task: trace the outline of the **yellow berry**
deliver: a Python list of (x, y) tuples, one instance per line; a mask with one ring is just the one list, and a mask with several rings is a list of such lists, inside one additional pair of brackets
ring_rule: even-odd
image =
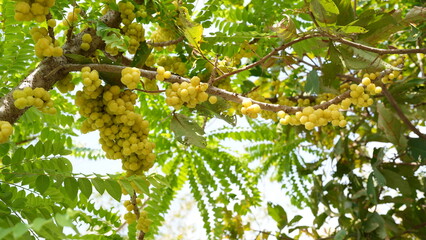
[(210, 96), (209, 99), (210, 104), (215, 104), (217, 101), (217, 97), (215, 96)]
[(362, 84), (366, 86), (370, 84), (371, 83), (371, 79), (369, 78), (363, 78), (362, 80)]
[(49, 19), (47, 23), (49, 27), (54, 28), (56, 25), (56, 20), (54, 19)]
[(82, 41), (86, 43), (91, 43), (92, 41), (92, 36), (89, 34), (87, 33), (82, 36)]

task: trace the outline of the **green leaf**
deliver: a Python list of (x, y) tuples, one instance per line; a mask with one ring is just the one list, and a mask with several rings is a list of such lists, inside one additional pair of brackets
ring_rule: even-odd
[(13, 155), (12, 156), (11, 160), (11, 164), (17, 164), (21, 163), (25, 156), (25, 152), (23, 148), (17, 148)]
[(336, 1), (337, 0), (333, 1), (337, 4), (339, 10), (339, 14), (337, 18), (337, 24), (340, 25), (346, 25), (353, 21), (355, 18), (354, 10), (353, 8), (353, 4), (351, 0), (342, 0)]
[(425, 161), (426, 159), (426, 140), (422, 138), (409, 138), (408, 141), (407, 146), (408, 144), (408, 150), (413, 158), (417, 161)]
[(268, 202), (268, 213), (277, 223), (278, 228), (280, 229), (284, 228), (287, 224), (288, 223), (287, 219), (287, 215), (284, 209), (279, 205), (272, 204), (271, 202)]
[(347, 235), (347, 231), (344, 229), (343, 229), (338, 232), (337, 233), (333, 239), (336, 240), (341, 240), (345, 239), (345, 238)]
[(3, 237), (7, 237), (6, 236), (14, 231), (14, 228), (9, 228), (3, 229), (5, 228), (0, 228), (0, 239), (6, 239)]
[(367, 195), (370, 200), (371, 201), (375, 204), (377, 204), (377, 197), (376, 193), (375, 186), (373, 178), (373, 173), (371, 173), (368, 178), (367, 183)]
[(71, 218), (66, 214), (55, 213), (55, 219), (58, 225), (62, 226), (63, 227), (75, 227), (75, 225), (73, 223)]
[(256, 87), (256, 86), (252, 81), (246, 80), (244, 81), (243, 81), (241, 85), (241, 89), (243, 93), (247, 93), (251, 91), (252, 89)]
[(381, 170), (381, 171), (386, 180), (387, 186), (394, 189), (399, 189), (400, 192), (404, 195), (411, 195), (411, 188), (409, 184), (406, 180), (403, 179), (401, 175), (391, 170), (385, 169)]
[(368, 218), (369, 219), (365, 222), (365, 226), (364, 231), (368, 233), (375, 231), (375, 232), (379, 238), (380, 239), (385, 239), (387, 236), (385, 225), (384, 226), (385, 222), (384, 219), (380, 215), (375, 212)]
[(404, 135), (405, 126), (395, 117), (392, 111), (388, 109), (381, 103), (377, 103), (377, 111), (379, 115), (378, 122), (378, 126), (386, 135), (390, 142), (391, 142), (396, 145), (398, 149), (406, 149), (407, 145), (407, 140)]
[(71, 199), (76, 199), (78, 191), (78, 182), (72, 177), (66, 177), (64, 181), (64, 187), (67, 194)]
[(315, 225), (316, 223), (316, 226), (318, 229), (323, 225), (325, 221), (328, 216), (328, 214), (324, 212), (323, 213), (315, 217), (314, 222)]
[(368, 30), (362, 27), (358, 26), (344, 26), (340, 28), (339, 27), (339, 31), (343, 32), (347, 34), (358, 33), (364, 33), (368, 32)]
[[(8, 152), (10, 148), (10, 144), (8, 143), (2, 143), (4, 144), (0, 144), (0, 157), (5, 156)], [(3, 164), (7, 164), (5, 163), (3, 162)]]
[(323, 23), (330, 24), (334, 23), (337, 21), (337, 17), (339, 13), (339, 10), (335, 3), (331, 0), (312, 0), (310, 3), (310, 9), (312, 12), (317, 21), (319, 21)]
[(40, 194), (42, 194), (46, 191), (50, 184), (50, 178), (48, 176), (44, 175), (39, 175), (36, 180), (35, 182), (36, 186), (36, 190), (40, 192)]
[(18, 239), (27, 232), (28, 228), (29, 227), (25, 224), (21, 222), (17, 224), (13, 227), (13, 237), (17, 239)]
[(305, 87), (305, 92), (312, 94), (316, 94), (319, 93), (319, 78), (318, 74), (316, 70), (313, 70), (309, 72), (307, 76), (307, 79)]
[(152, 48), (149, 48), (145, 41), (144, 41), (142, 42), (141, 42), (138, 48), (137, 52), (136, 52), (131, 65), (133, 67), (141, 68), (144, 66), (145, 62), (149, 56), (152, 50)]
[(11, 206), (13, 207), (11, 208), (17, 209), (21, 209), (25, 208), (27, 200), (26, 198), (16, 198), (18, 199), (14, 200)]
[(52, 222), (52, 219), (36, 218), (31, 224), (31, 228), (35, 230), (36, 232), (43, 228), (43, 226), (47, 224), (48, 223)]
[(379, 186), (385, 186), (386, 184), (386, 180), (384, 176), (382, 174), (378, 169), (374, 167), (373, 169), (374, 175), (375, 178)]
[(120, 184), (113, 180), (109, 179), (105, 181), (105, 187), (107, 191), (110, 195), (112, 197), (118, 201), (122, 200), (121, 199), (122, 192)]
[(121, 186), (129, 195), (133, 194), (134, 189), (133, 188), (131, 184), (128, 180), (124, 179), (119, 179), (121, 180), (118, 180), (121, 185)]
[(206, 132), (193, 120), (184, 115), (178, 113), (174, 113), (172, 118), (170, 128), (175, 134), (178, 141), (186, 145), (193, 145), (202, 148), (206, 147), (206, 140), (202, 135)]
[(102, 195), (104, 193), (105, 189), (105, 187), (104, 180), (98, 177), (96, 178), (91, 179), (91, 181), (96, 190)]
[(149, 184), (146, 180), (141, 178), (142, 177), (135, 177), (137, 178), (133, 178), (132, 181), (138, 188), (141, 191), (145, 194), (149, 195)]
[(216, 104), (211, 104), (207, 101), (201, 104), (197, 104), (196, 109), (198, 112), (204, 116), (211, 117), (215, 117), (221, 119), (225, 121), (233, 126), (236, 126), (237, 120), (236, 116), (234, 115), (231, 116), (225, 113), (222, 112), (228, 109), (229, 109), (229, 105), (227, 101), (219, 97), (218, 96), (218, 100)]
[(79, 178), (78, 181), (79, 188), (82, 193), (88, 198), (91, 196), (92, 192), (92, 185), (90, 181), (86, 178)]
[(11, 158), (8, 156), (4, 156), (2, 159), (2, 164), (5, 165), (10, 165), (11, 163)]
[(303, 217), (301, 215), (298, 215), (294, 216), (290, 222), (289, 221), (288, 225), (291, 226), (294, 224), (299, 222)]

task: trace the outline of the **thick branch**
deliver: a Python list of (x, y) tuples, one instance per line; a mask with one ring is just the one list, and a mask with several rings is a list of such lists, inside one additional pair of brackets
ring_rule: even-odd
[[(206, 92), (213, 95), (219, 96), (229, 101), (235, 102), (241, 104), (244, 99), (249, 99), (254, 103), (252, 104), (257, 104), (264, 110), (270, 111), (277, 112), (281, 110), (287, 113), (292, 114), (303, 110), (303, 107), (293, 107), (282, 105), (277, 104), (273, 104), (257, 101), (243, 96), (239, 94), (227, 91), (223, 89), (212, 86), (209, 86)], [(112, 65), (106, 64), (68, 64), (58, 68), (53, 71), (67, 73), (71, 71), (80, 71), (82, 67), (86, 66), (101, 72), (120, 73), (125, 66)], [(350, 97), (350, 91), (346, 91), (340, 95), (328, 101), (318, 105), (313, 106), (314, 109), (325, 109), (329, 106), (333, 104), (338, 104), (346, 98)], [(171, 78), (164, 80), (171, 83), (177, 82), (181, 83), (190, 81), (189, 79), (176, 75), (172, 75)], [(156, 76), (157, 72), (143, 69), (139, 69), (141, 73), (141, 76), (152, 79)]]
[[(50, 90), (57, 81), (65, 77), (65, 72), (56, 70), (71, 62), (73, 60), (68, 59), (64, 56), (59, 57), (49, 57), (44, 59), (33, 72), (32, 72), (13, 89), (7, 94), (0, 99), (0, 120), (9, 122), (12, 124), (16, 122), (19, 118), (27, 109), (18, 109), (14, 106), (13, 91), (17, 89), (28, 87), (34, 88), (39, 87)], [(120, 14), (115, 11), (110, 11), (100, 19), (109, 26), (113, 27), (118, 25), (120, 21)], [(80, 38), (77, 38), (77, 40), (68, 42), (63, 46), (64, 53), (82, 54), (79, 44)], [(98, 48), (103, 42), (98, 40), (98, 38), (94, 39), (92, 45), (92, 49)], [(87, 31), (94, 31), (92, 29)], [(85, 32), (79, 33), (84, 34)]]

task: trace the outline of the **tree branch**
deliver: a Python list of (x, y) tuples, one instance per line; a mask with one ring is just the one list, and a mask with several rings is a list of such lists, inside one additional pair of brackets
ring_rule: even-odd
[(402, 111), (400, 107), (398, 105), (396, 101), (387, 89), (385, 85), (381, 85), (382, 89), (383, 95), (387, 98), (389, 102), (395, 110), (397, 114), (400, 118), (410, 130), (414, 132), (415, 134), (424, 139), (426, 139), (426, 135), (420, 132), (411, 122), (405, 115)]
[(357, 43), (341, 38), (331, 35), (330, 34), (330, 39), (334, 41), (342, 43), (346, 45), (350, 46), (363, 50), (376, 53), (380, 55), (389, 54), (401, 54), (420, 53), (426, 53), (426, 48), (412, 49), (384, 49), (376, 48)]
[(318, 34), (311, 34), (299, 38), (282, 45), (280, 47), (276, 48), (256, 62), (255, 62), (235, 71), (227, 73), (217, 78), (215, 78), (213, 82), (215, 82), (233, 75), (238, 73), (249, 69), (259, 65), (266, 61), (269, 58), (278, 53), (278, 52), (287, 48), (294, 44), (307, 39), (315, 37), (319, 37), (322, 35)]
[[(0, 121), (7, 121), (13, 125), (28, 108), (23, 109), (19, 109), (14, 106), (13, 91), (17, 89), (21, 89), (28, 87), (34, 88), (39, 87), (50, 90), (57, 81), (65, 77), (66, 73), (62, 71), (57, 71), (62, 66), (70, 63), (73, 61), (63, 56), (59, 57), (48, 57), (41, 61), (37, 68), (32, 71), (29, 75), (7, 94), (0, 99)], [(120, 13), (115, 11), (110, 11), (99, 20), (103, 21), (107, 25), (111, 27), (115, 27), (119, 25), (121, 19), (120, 17)], [(65, 43), (63, 47), (64, 53), (80, 54), (81, 50), (78, 43), (79, 39), (76, 40), (72, 39), (71, 41)], [(91, 44), (93, 49), (96, 49), (104, 44), (99, 37), (93, 40)], [(94, 31), (92, 28), (87, 31)], [(86, 32), (82, 32), (81, 35)]]
[[(283, 105), (266, 103), (258, 101), (245, 97), (240, 94), (235, 93), (227, 91), (223, 89), (211, 86), (205, 91), (212, 95), (220, 96), (226, 100), (234, 102), (241, 104), (244, 99), (250, 99), (253, 104), (257, 104), (264, 110), (275, 112), (277, 112), (281, 110), (289, 114), (293, 114), (304, 109), (303, 107), (292, 107)], [(52, 74), (55, 75), (55, 72), (60, 72), (67, 73), (71, 71), (80, 71), (82, 67), (89, 67), (98, 71), (101, 72), (120, 73), (125, 66), (112, 65), (106, 64), (69, 64), (56, 68)], [(350, 91), (348, 90), (340, 95), (328, 101), (318, 105), (312, 106), (315, 109), (325, 109), (329, 106), (333, 104), (338, 104), (346, 98), (350, 97)], [(190, 79), (182, 77), (178, 75), (173, 75), (169, 78), (164, 81), (172, 83), (176, 82), (180, 83), (185, 82), (190, 82)], [(143, 69), (139, 69), (141, 73), (141, 76), (152, 79), (156, 76), (157, 72)]]

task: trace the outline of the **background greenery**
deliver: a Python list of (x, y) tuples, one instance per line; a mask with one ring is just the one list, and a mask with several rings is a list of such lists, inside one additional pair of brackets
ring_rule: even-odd
[[(329, 125), (308, 131), (302, 126), (280, 125), (275, 114), (265, 112), (264, 119), (247, 119), (248, 126), (240, 127), (240, 106), (221, 91), (218, 105), (204, 104), (194, 109), (183, 108), (176, 112), (165, 104), (165, 95), (138, 91), (137, 112), (151, 123), (150, 140), (155, 143), (157, 157), (154, 169), (144, 175), (130, 176), (121, 173), (104, 175), (75, 173), (69, 158), (80, 157), (92, 160), (95, 173), (97, 160), (105, 157), (102, 151), (77, 145), (71, 138), (80, 135), (82, 120), (74, 103), (75, 91), (62, 94), (55, 87), (50, 92), (59, 113), (48, 116), (31, 107), (13, 124), (14, 132), (9, 141), (0, 145), (0, 239), (155, 239), (159, 227), (169, 220), (165, 218), (176, 195), (187, 183), (202, 218), (206, 235), (199, 239), (245, 239), (252, 235), (259, 239), (426, 239), (425, 171), (426, 157), (425, 121), (426, 107), (424, 42), (426, 31), (426, 9), (423, 1), (371, 1), (327, 0), (295, 1), (257, 0), (248, 1), (206, 0), (201, 4), (191, 0), (181, 2), (146, 0), (133, 2), (138, 9), (145, 5), (148, 17), (134, 20), (144, 24), (147, 41), (159, 27), (171, 30), (173, 39), (183, 36), (174, 49), (168, 47), (138, 50), (144, 57), (134, 60), (145, 70), (152, 71), (166, 55), (175, 58), (170, 62), (182, 62), (185, 67), (182, 77), (200, 76), (203, 81), (231, 72), (229, 76), (216, 82), (214, 86), (256, 99), (262, 94), (264, 102), (276, 103), (280, 96), (296, 99), (316, 99), (328, 94), (339, 95), (341, 84), (359, 81), (358, 72), (390, 71), (392, 61), (403, 56), (402, 78), (387, 87), (388, 94), (376, 95), (374, 104), (365, 108), (353, 107), (344, 113), (349, 124), (342, 128)], [(26, 81), (31, 83), (30, 73), (45, 66), (49, 60), (36, 59), (30, 29), (40, 23), (14, 21), (14, 1), (0, 1), (0, 74), (1, 82), (0, 95), (4, 100), (12, 90)], [(265, 211), (277, 224), (266, 229), (253, 229), (247, 215), (264, 202), (258, 181), (272, 175), (270, 180), (280, 185), (295, 207), (310, 210), (315, 217), (313, 223), (304, 221), (303, 215), (287, 217), (285, 207), (269, 202)], [(113, 38), (109, 33), (113, 29), (100, 23), (101, 9), (107, 5), (113, 10), (118, 10), (114, 1), (57, 1), (50, 11), (54, 19), (62, 20), (76, 4), (85, 12), (72, 31), (75, 38), (87, 28), (95, 29), (105, 43), (117, 43), (123, 37)], [(117, 209), (97, 207), (95, 193), (106, 193), (118, 202), (130, 199), (122, 190), (129, 193), (136, 191), (152, 223), (148, 232), (143, 235), (136, 232), (135, 224), (128, 225), (128, 232), (119, 231), (124, 222)], [(102, 52), (102, 43), (96, 51), (84, 53), (79, 50), (65, 56), (68, 64), (107, 64), (123, 66), (129, 64)], [(204, 127), (211, 118), (219, 118), (227, 122), (226, 127), (205, 133)], [(59, 25), (54, 31), (63, 48), (72, 49), (70, 45), (65, 46), (67, 26)], [(245, 147), (243, 153), (237, 152), (227, 140), (232, 140)], [(201, 24), (205, 32), (200, 43), (192, 38), (201, 34), (197, 24)], [(73, 82), (77, 85), (82, 79), (75, 72)], [(145, 61), (149, 55), (154, 57), (154, 66)], [(158, 88), (165, 89), (169, 83), (159, 83)], [(338, 221), (331, 229), (326, 222)], [(249, 52), (243, 59), (237, 55)], [(256, 47), (247, 50), (244, 44)], [(3, 113), (0, 120), (9, 120)], [(132, 61), (134, 55), (124, 54)], [(246, 67), (247, 71), (232, 72)], [(418, 49), (408, 53), (403, 49)], [(66, 226), (74, 231), (63, 231)], [(262, 60), (270, 52), (271, 57)], [(259, 64), (247, 67), (259, 60)]]

